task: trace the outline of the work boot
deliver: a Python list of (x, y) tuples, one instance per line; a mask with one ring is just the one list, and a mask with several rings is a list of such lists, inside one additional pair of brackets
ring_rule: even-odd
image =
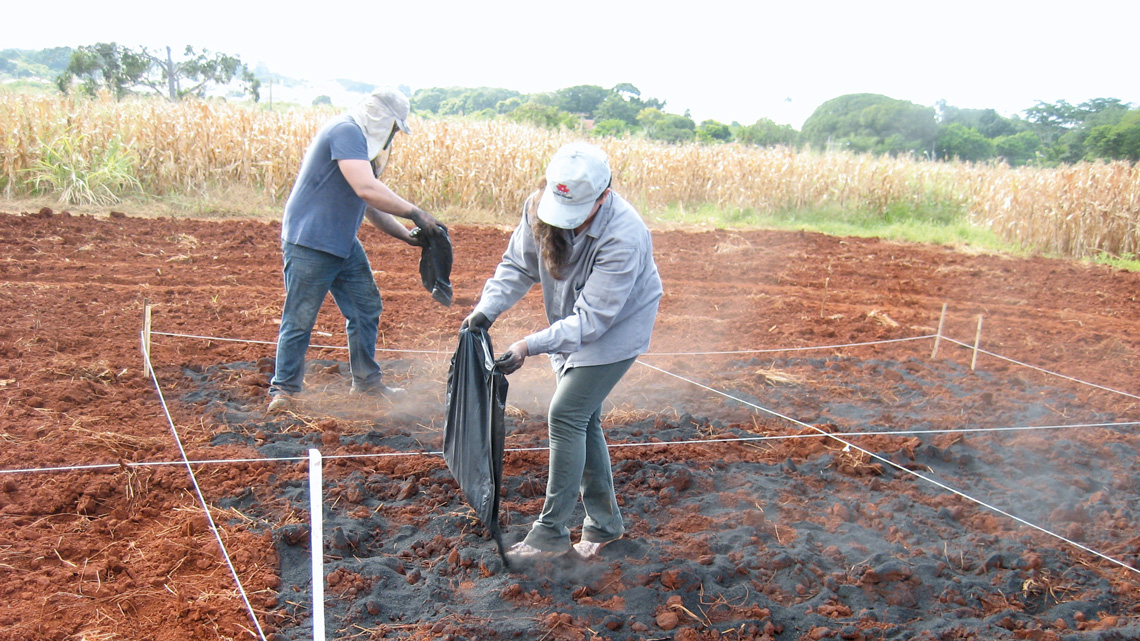
[(572, 546), (579, 556), (587, 560), (597, 557), (603, 547), (613, 541), (599, 542), (588, 541), (584, 539)]
[(558, 558), (568, 553), (571, 550), (555, 551), (549, 551), (536, 548), (528, 544), (524, 541), (520, 541), (512, 546), (506, 553), (507, 558), (513, 561), (529, 561)]
[(278, 393), (271, 396), (267, 409), (267, 414), (277, 414), (293, 410), (293, 400), (291, 396), (283, 393)]
[(406, 398), (407, 394), (406, 390), (402, 388), (390, 387), (382, 383), (366, 387), (360, 387), (353, 385), (348, 393), (352, 396), (356, 396), (360, 395), (377, 398), (383, 398), (393, 402)]

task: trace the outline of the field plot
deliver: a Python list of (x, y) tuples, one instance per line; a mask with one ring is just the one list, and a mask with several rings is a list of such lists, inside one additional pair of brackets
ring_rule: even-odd
[[(505, 246), (508, 229), (455, 226), (455, 306), (443, 309), (418, 285), (417, 251), (362, 232), (385, 300), (380, 339), (387, 376), (412, 394), (398, 406), (350, 399), (342, 350), (311, 351), (309, 391), (296, 412), (269, 418), (263, 408), (282, 294), (277, 224), (78, 216), (44, 213), (0, 216), (0, 413), (0, 639), (311, 639), (307, 450), (318, 447), (326, 458), (326, 600), (330, 638), (481, 639), (1124, 639), (1140, 635), (1137, 515), (1138, 276), (1046, 259), (1017, 260), (940, 248), (782, 232), (657, 232), (656, 251), (666, 290), (652, 348), (615, 391), (605, 420), (628, 535), (592, 563), (561, 561), (506, 571), (440, 458), (447, 362), (458, 326)], [(553, 381), (541, 357), (511, 377), (503, 517), (508, 542), (519, 539), (540, 507), (545, 484), (545, 406)], [(497, 345), (506, 345), (543, 321), (536, 292), (491, 329)], [(152, 360), (162, 395), (143, 374), (139, 335), (146, 303), (154, 306)], [(343, 346), (343, 323), (330, 302), (318, 322), (316, 344)], [(197, 497), (196, 481), (228, 554), (223, 557)], [(193, 481), (181, 459), (176, 434), (192, 464)]]

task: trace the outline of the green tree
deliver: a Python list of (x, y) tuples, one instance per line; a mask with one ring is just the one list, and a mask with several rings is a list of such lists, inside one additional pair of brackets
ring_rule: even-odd
[(665, 114), (660, 109), (653, 107), (647, 107), (638, 112), (637, 119), (638, 124), (643, 128), (647, 130), (665, 118)]
[(1047, 144), (1052, 144), (1067, 130), (1079, 123), (1081, 119), (1079, 110), (1062, 99), (1054, 104), (1039, 101), (1032, 107), (1025, 110), (1027, 120), (1033, 124), (1040, 138)]
[(488, 109), (497, 111), (498, 105), (504, 101), (522, 96), (519, 92), (505, 89), (481, 87), (465, 90), (443, 101), (440, 105), (438, 111), (439, 115), (455, 115), (474, 114)]
[(238, 57), (204, 50), (197, 52), (188, 45), (184, 51), (182, 59), (176, 62), (169, 46), (164, 56), (158, 56), (143, 48), (136, 51), (119, 46), (115, 43), (99, 43), (95, 45), (82, 47), (73, 52), (67, 68), (57, 79), (57, 86), (66, 94), (77, 79), (84, 91), (92, 95), (101, 89), (107, 89), (119, 100), (136, 87), (148, 88), (174, 101), (189, 95), (201, 95), (209, 85), (227, 85), (237, 77), (256, 103), (259, 99), (260, 82)]
[(1090, 131), (1086, 141), (1090, 155), (1100, 158), (1122, 160), (1140, 161), (1140, 109), (1128, 111), (1115, 125), (1102, 125), (1095, 127)]
[(796, 146), (799, 142), (799, 132), (789, 125), (779, 125), (770, 119), (762, 118), (752, 125), (740, 127), (735, 135), (736, 140), (742, 143), (759, 146), (775, 146), (779, 145)]
[(435, 87), (431, 88), (418, 89), (412, 96), (410, 100), (412, 109), (417, 112), (425, 112), (438, 113), (441, 104), (445, 100), (453, 96), (453, 92), (443, 88)]
[(331, 106), (332, 102), (331, 97), (327, 95), (320, 95), (313, 99), (312, 106), (328, 105)]
[[(489, 109), (499, 113), (504, 113), (522, 104), (520, 92), (506, 89), (485, 87), (471, 88), (450, 87), (452, 88), (427, 88), (416, 91), (409, 100), (414, 111), (421, 112), (429, 112), (441, 115), (472, 115)], [(511, 104), (510, 108), (504, 110), (506, 104)]]
[(555, 107), (532, 101), (529, 101), (508, 114), (508, 118), (517, 122), (527, 123), (546, 128), (575, 128), (580, 122), (580, 117), (560, 110)]
[(636, 98), (640, 98), (641, 94), (640, 90), (635, 86), (630, 83), (620, 83), (611, 88), (612, 92), (619, 95), (627, 100)]
[(500, 114), (509, 114), (523, 104), (521, 97), (512, 97), (499, 102), (495, 106), (496, 112)]
[(804, 140), (817, 147), (839, 146), (860, 151), (873, 151), (879, 153), (930, 152), (937, 135), (937, 125), (932, 108), (876, 94), (850, 94), (826, 101), (806, 120), (802, 132)]
[(1036, 159), (1039, 150), (1041, 146), (1041, 141), (1037, 134), (1031, 131), (1023, 131), (1013, 135), (997, 137), (993, 140), (995, 156), (1002, 158), (1010, 166), (1019, 166), (1024, 165)]
[(1086, 140), (1092, 130), (1102, 126), (1112, 126), (1118, 123), (1128, 111), (1129, 105), (1114, 98), (1096, 98), (1074, 106), (1062, 100), (1054, 104), (1038, 101), (1035, 106), (1025, 110), (1026, 117), (1033, 125), (1033, 129), (1044, 143), (1044, 156), (1048, 161), (1073, 163), (1096, 155), (1086, 147)]
[(65, 94), (69, 93), (73, 83), (77, 81), (84, 92), (94, 97), (100, 90), (109, 91), (118, 101), (127, 95), (149, 68), (149, 62), (145, 56), (120, 46), (112, 42), (80, 47), (72, 53), (67, 68), (56, 79), (56, 85)]
[(956, 123), (976, 130), (985, 137), (991, 139), (1001, 136), (1009, 136), (1024, 130), (1024, 123), (1003, 117), (993, 109), (965, 109), (948, 105), (942, 100), (935, 104), (941, 126)]
[(183, 51), (182, 58), (175, 62), (170, 46), (165, 47), (165, 55), (157, 55), (143, 48), (142, 53), (151, 62), (147, 72), (138, 82), (172, 101), (176, 101), (186, 96), (202, 96), (209, 85), (223, 86), (239, 78), (246, 92), (250, 94), (254, 102), (260, 101), (260, 82), (239, 57), (221, 53), (212, 53), (205, 49), (197, 52), (188, 44)]
[(932, 108), (919, 106), (906, 101), (894, 100), (870, 106), (860, 113), (859, 120), (863, 127), (862, 133), (882, 139), (874, 148), (875, 152), (895, 154), (910, 152), (922, 153), (931, 149), (937, 137), (937, 125)]
[(623, 122), (630, 126), (637, 126), (637, 115), (640, 110), (638, 106), (618, 93), (614, 93), (609, 96), (599, 105), (594, 114), (596, 120), (600, 121), (605, 120), (618, 120)]
[(618, 119), (606, 119), (595, 122), (594, 127), (590, 130), (590, 134), (597, 137), (615, 137), (624, 135), (630, 132), (630, 125), (625, 121)]
[(589, 118), (593, 118), (596, 110), (613, 92), (596, 85), (579, 85), (555, 91), (553, 95), (554, 100), (553, 105), (562, 111), (583, 116)]
[(936, 143), (937, 159), (958, 159), (971, 162), (977, 162), (991, 158), (994, 153), (994, 143), (983, 135), (977, 130), (956, 122), (952, 122), (941, 127)]
[(695, 130), (696, 139), (703, 143), (722, 142), (729, 142), (732, 138), (732, 132), (729, 126), (714, 120), (704, 120)]
[(689, 117), (673, 114), (664, 114), (662, 118), (658, 119), (651, 125), (646, 128), (647, 136), (653, 139), (671, 143), (689, 142), (694, 140), (696, 126), (693, 120)]

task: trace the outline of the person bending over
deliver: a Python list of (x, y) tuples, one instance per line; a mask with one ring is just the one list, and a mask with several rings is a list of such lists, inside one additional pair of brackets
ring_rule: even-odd
[[(321, 304), (329, 292), (345, 318), (352, 384), (350, 393), (398, 397), (405, 391), (385, 385), (375, 352), (382, 301), (368, 258), (357, 235), (364, 218), (385, 233), (414, 246), (422, 246), (429, 236), (440, 232), (440, 223), (430, 214), (406, 201), (378, 179), (388, 160), (397, 131), (411, 133), (406, 121), (410, 110), (407, 98), (398, 91), (381, 87), (354, 108), (324, 124), (308, 147), (297, 179), (286, 204), (282, 224), (283, 273), (286, 295), (277, 344), (275, 372), (269, 386), (269, 413), (291, 410), (294, 396), (303, 388), (305, 357)], [(423, 233), (413, 234), (395, 216), (411, 220)]]
[[(602, 546), (623, 536), (624, 526), (615, 495), (611, 464), (601, 424), (602, 403), (637, 358), (647, 350), (663, 289), (653, 256), (651, 234), (637, 211), (611, 188), (611, 172), (605, 152), (591, 144), (576, 142), (560, 147), (547, 166), (545, 184), (527, 199), (522, 216), (492, 277), (484, 285), (479, 302), (461, 326), (487, 328), (539, 282), (549, 326), (516, 341), (496, 362), (507, 375), (521, 367), (530, 355), (548, 354), (558, 382), (548, 410), (549, 468), (544, 506), (525, 538), (510, 548), (511, 558), (555, 557), (574, 550), (585, 559), (595, 557)], [(585, 512), (580, 542), (571, 545), (567, 523), (580, 495)]]

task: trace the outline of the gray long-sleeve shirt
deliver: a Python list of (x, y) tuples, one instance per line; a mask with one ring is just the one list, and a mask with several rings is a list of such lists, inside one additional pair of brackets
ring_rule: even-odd
[(544, 266), (527, 214), (529, 202), (493, 277), (487, 281), (475, 309), (492, 321), (520, 300), (536, 282), (541, 284), (549, 327), (525, 337), (529, 354), (548, 353), (554, 368), (600, 365), (622, 361), (647, 351), (663, 288), (653, 256), (651, 234), (637, 211), (612, 190), (588, 228), (575, 236), (572, 230), (565, 231), (572, 239), (571, 260), (562, 280), (555, 279)]

